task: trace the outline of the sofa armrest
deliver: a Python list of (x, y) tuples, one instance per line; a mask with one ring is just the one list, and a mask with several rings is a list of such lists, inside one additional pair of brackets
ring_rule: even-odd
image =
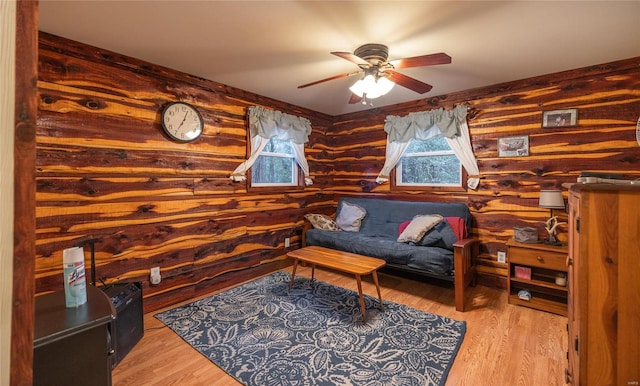
[(312, 225), (310, 221), (305, 218), (303, 221), (302, 229), (301, 232), (302, 232), (301, 237), (301, 245), (302, 247), (306, 247), (306, 232), (310, 229), (312, 229)]
[(464, 302), (465, 298), (464, 291), (469, 284), (475, 286), (476, 282), (476, 262), (479, 252), (479, 239), (468, 238), (460, 240), (453, 244), (454, 248), (454, 272), (455, 301), (456, 311), (464, 312), (465, 305)]
[(453, 245), (455, 250), (456, 248), (467, 249), (475, 247), (478, 248), (479, 244), (479, 240), (475, 238), (467, 238), (460, 240), (456, 241)]

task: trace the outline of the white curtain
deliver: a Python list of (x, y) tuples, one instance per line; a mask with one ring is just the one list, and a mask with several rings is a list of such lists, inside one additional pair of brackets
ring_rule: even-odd
[(234, 170), (230, 177), (234, 181), (245, 181), (247, 172), (255, 162), (262, 151), (272, 137), (275, 137), (280, 140), (290, 140), (294, 151), (294, 157), (304, 174), (305, 185), (312, 185), (313, 182), (309, 175), (309, 167), (304, 152), (304, 143), (308, 143), (308, 137), (311, 132), (311, 124), (309, 120), (305, 118), (283, 113), (279, 111), (269, 110), (259, 106), (252, 106), (248, 108), (248, 115), (250, 135), (251, 139), (250, 144), (250, 156)]
[(255, 162), (262, 151), (269, 141), (269, 139), (257, 135), (251, 138), (251, 142), (250, 149), (251, 153), (249, 157), (234, 170), (230, 177), (232, 180), (237, 182), (242, 181), (246, 181), (246, 173)]
[(299, 165), (304, 174), (305, 186), (309, 186), (313, 184), (313, 182), (309, 175), (309, 166), (307, 161), (305, 157), (304, 148), (304, 143), (292, 143), (292, 147), (294, 151), (294, 156), (298, 165)]
[[(388, 134), (387, 138), (385, 163), (376, 180), (377, 183), (380, 184), (388, 182), (390, 173), (397, 164), (399, 162), (413, 137), (405, 141), (397, 141), (392, 140), (392, 136)], [(440, 135), (440, 131), (437, 126), (433, 125), (428, 130), (420, 130), (414, 131), (415, 139), (428, 140), (436, 137)], [(384, 130), (387, 130), (386, 125)]]
[(470, 189), (476, 190), (480, 182), (479, 173), (480, 175), (479, 169), (471, 144), (469, 130), (466, 119), (459, 123), (460, 135), (452, 138), (445, 137), (446, 140), (467, 172), (468, 176), (467, 185)]
[(467, 106), (457, 106), (452, 110), (441, 109), (412, 113), (404, 117), (390, 116), (386, 117), (384, 130), (388, 133), (385, 164), (375, 181), (380, 184), (388, 182), (390, 173), (400, 160), (411, 139), (426, 140), (440, 136), (445, 138), (469, 175), (467, 182), (468, 187), (475, 190), (479, 183), (479, 170), (476, 159), (471, 146), (469, 130), (466, 120)]

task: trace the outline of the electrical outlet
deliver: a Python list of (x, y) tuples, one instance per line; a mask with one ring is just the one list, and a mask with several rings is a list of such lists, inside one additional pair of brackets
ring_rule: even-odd
[(284, 239), (284, 244), (285, 248), (289, 248), (290, 246), (290, 238), (288, 237)]
[(151, 284), (156, 285), (160, 283), (161, 281), (160, 267), (152, 267), (150, 271), (150, 278)]
[(498, 251), (497, 254), (497, 261), (500, 263), (506, 263), (506, 252), (504, 251)]

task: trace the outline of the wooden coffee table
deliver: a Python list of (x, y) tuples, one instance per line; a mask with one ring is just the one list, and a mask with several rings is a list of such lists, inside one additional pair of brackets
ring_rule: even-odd
[(297, 267), (299, 261), (310, 263), (312, 266), (311, 280), (313, 280), (316, 265), (355, 275), (358, 287), (360, 304), (363, 321), (366, 322), (366, 315), (361, 282), (361, 275), (371, 274), (375, 283), (381, 307), (383, 306), (377, 274), (377, 270), (387, 264), (384, 260), (317, 246), (309, 246), (286, 253), (289, 257), (293, 258), (294, 262), (289, 289), (290, 290), (293, 285)]

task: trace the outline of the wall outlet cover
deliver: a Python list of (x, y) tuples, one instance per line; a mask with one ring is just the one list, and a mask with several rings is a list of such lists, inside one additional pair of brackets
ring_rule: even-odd
[(497, 261), (500, 263), (506, 263), (506, 252), (504, 251), (498, 251), (497, 254)]
[(152, 267), (150, 271), (150, 280), (151, 284), (156, 285), (160, 283), (161, 282), (160, 267)]

